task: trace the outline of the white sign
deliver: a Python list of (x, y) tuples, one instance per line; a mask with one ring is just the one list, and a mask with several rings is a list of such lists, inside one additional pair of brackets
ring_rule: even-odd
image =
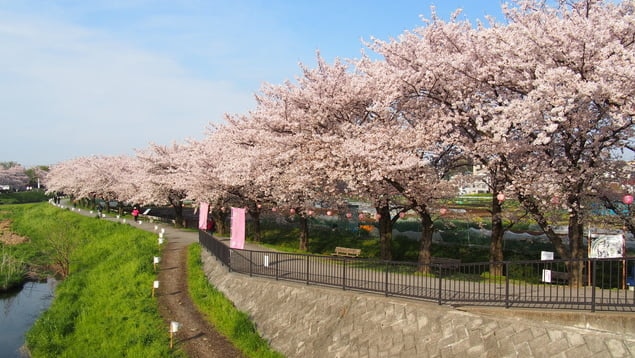
[(553, 252), (545, 251), (541, 251), (541, 260), (544, 261), (550, 261), (554, 259), (554, 254)]
[(542, 272), (542, 282), (551, 283), (551, 270), (545, 269), (543, 269)]
[(599, 235), (595, 238), (591, 238), (591, 243), (589, 253), (589, 258), (620, 258), (624, 257), (625, 252), (624, 251), (625, 242), (624, 237), (621, 233), (616, 235)]
[(159, 288), (159, 281), (154, 281), (153, 286), (154, 289)]

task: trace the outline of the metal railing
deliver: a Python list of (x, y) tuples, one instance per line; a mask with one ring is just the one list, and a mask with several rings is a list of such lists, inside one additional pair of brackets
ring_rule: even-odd
[(338, 257), (321, 255), (296, 254), (270, 251), (237, 250), (231, 248), (208, 233), (199, 231), (199, 243), (232, 271), (243, 274), (333, 287), (350, 290), (380, 293), (384, 295), (424, 300), (450, 305), (473, 305), (528, 308), (588, 310), (635, 312), (635, 295), (631, 276), (628, 280), (632, 286), (627, 286), (627, 274), (634, 271), (635, 259), (586, 259), (580, 263), (584, 268), (584, 284), (576, 286), (570, 284), (566, 270), (575, 262), (562, 260), (540, 261), (504, 261), (496, 264), (502, 267), (504, 275), (493, 277), (488, 276), (491, 263), (433, 264), (426, 268), (416, 263)]

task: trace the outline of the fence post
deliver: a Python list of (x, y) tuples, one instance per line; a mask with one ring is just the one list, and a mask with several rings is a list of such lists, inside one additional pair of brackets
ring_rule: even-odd
[(279, 253), (276, 252), (275, 255), (275, 263), (276, 261), (275, 268), (275, 279), (278, 280), (279, 280), (279, 265), (278, 263), (280, 262), (279, 257)]
[(342, 289), (345, 290), (346, 290), (346, 264), (347, 260), (345, 259), (343, 260), (342, 271)]
[(510, 264), (508, 260), (506, 263), (505, 261), (505, 308), (509, 308), (510, 306), (509, 292), (510, 284), (509, 275), (510, 277), (509, 270), (509, 266)]
[(310, 264), (309, 259), (310, 261), (310, 255), (306, 255), (306, 284), (308, 285), (310, 284), (310, 280), (309, 269)]
[(250, 250), (249, 253), (249, 276), (252, 277), (253, 275), (253, 251)]
[(439, 269), (439, 273), (438, 278), (439, 278), (438, 283), (439, 288), (438, 289), (438, 304), (441, 305), (442, 305), (442, 278), (443, 274), (441, 269)]
[(386, 297), (387, 296), (389, 295), (389, 262), (387, 261), (385, 261), (386, 266), (385, 273), (385, 289), (384, 287), (385, 292), (384, 292)]
[(590, 260), (592, 269), (591, 278), (592, 276), (591, 289), (591, 297), (592, 303), (591, 308), (591, 312), (595, 312), (596, 306), (596, 270), (594, 262), (594, 260)]

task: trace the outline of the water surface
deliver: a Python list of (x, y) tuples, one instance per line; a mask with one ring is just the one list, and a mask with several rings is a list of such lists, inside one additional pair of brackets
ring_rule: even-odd
[(15, 358), (24, 357), (20, 352), (20, 348), (25, 344), (25, 333), (28, 331), (40, 314), (48, 308), (52, 300), (55, 283), (55, 279), (50, 279), (46, 282), (27, 282), (19, 292), (14, 292), (10, 294), (0, 294), (0, 358)]

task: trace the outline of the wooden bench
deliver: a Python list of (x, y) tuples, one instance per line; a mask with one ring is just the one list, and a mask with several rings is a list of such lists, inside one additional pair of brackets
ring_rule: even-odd
[(431, 257), (431, 268), (432, 272), (445, 275), (453, 273), (459, 270), (461, 262), (461, 259), (444, 258), (438, 257)]
[(431, 260), (431, 264), (434, 265), (442, 266), (447, 267), (458, 268), (461, 263), (461, 259), (444, 258), (436, 257), (432, 257)]
[(334, 253), (332, 253), (333, 256), (354, 257), (358, 257), (361, 253), (361, 249), (353, 248), (340, 247), (336, 247)]

